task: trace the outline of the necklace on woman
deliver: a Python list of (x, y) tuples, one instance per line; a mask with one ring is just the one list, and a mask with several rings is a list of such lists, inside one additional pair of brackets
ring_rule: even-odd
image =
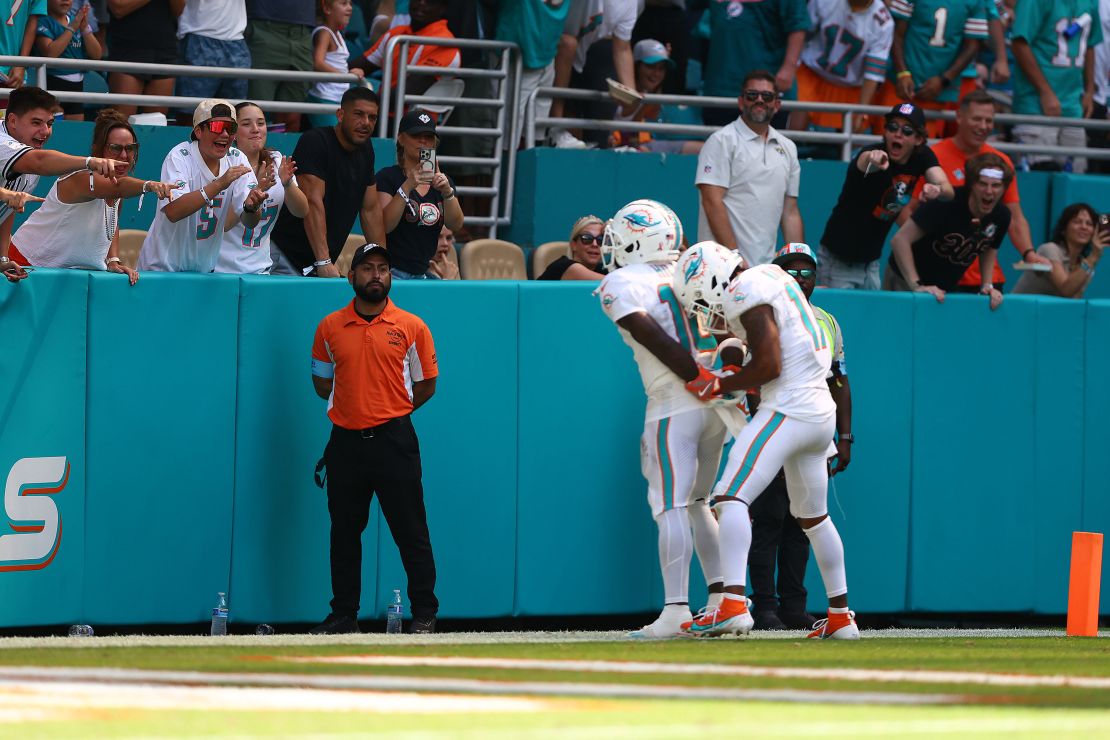
[(110, 245), (115, 234), (118, 222), (118, 216), (119, 200), (113, 205), (109, 205), (106, 200), (102, 200), (104, 207), (103, 216), (106, 238)]

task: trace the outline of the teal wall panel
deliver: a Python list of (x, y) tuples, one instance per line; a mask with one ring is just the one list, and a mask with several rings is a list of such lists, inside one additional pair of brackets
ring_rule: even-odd
[[(1084, 359), (1087, 346), (1087, 302), (1045, 298), (1036, 301), (1036, 331), (1011, 350), (1017, 356), (1030, 356), (1034, 367), (1034, 383), (1025, 394), (1018, 394), (1010, 400), (1019, 408), (1024, 407), (1036, 420), (1030, 446), (1026, 448), (1015, 438), (1016, 448), (1032, 458), (1034, 467), (1032, 518), (1035, 526), (1033, 588), (1036, 612), (1061, 614), (1066, 612), (1071, 532), (1082, 527), (1083, 453), (1082, 445), (1085, 410), (1097, 408), (1089, 405), (1085, 387)], [(1110, 523), (1109, 517), (1103, 521), (1103, 527)]]
[[(915, 296), (914, 345), (913, 365), (910, 594), (909, 609), (935, 611), (1017, 611), (1033, 609), (1034, 598), (1028, 575), (1034, 570), (1034, 552), (1026, 544), (1035, 541), (1034, 511), (1040, 502), (1028, 482), (1034, 479), (1033, 455), (1028, 454), (1028, 442), (1034, 438), (1034, 419), (1027, 406), (1027, 390), (1034, 385), (1034, 364), (1019, 354), (1036, 327), (1036, 303), (1030, 300), (1008, 300), (992, 315), (985, 297), (949, 295), (943, 305), (926, 295)], [(992, 587), (983, 588), (988, 573)]]
[[(85, 426), (86, 371), (85, 364), (88, 276), (82, 272), (42, 271), (14, 286), (0, 278), (0, 323), (4, 336), (0, 359), (0, 482), (27, 497), (18, 511), (0, 499), (0, 626), (72, 622), (81, 615), (81, 593), (84, 579), (85, 531), (84, 522), (86, 481)], [(33, 496), (31, 490), (61, 489)]]
[(86, 520), (87, 532), (85, 618), (96, 623), (194, 622), (206, 618), (218, 591), (228, 591), (234, 462), (236, 347), (240, 279), (229, 276), (144, 274), (135, 287), (119, 274), (90, 273), (87, 422), (89, 474)]
[(591, 293), (595, 284), (532, 284), (520, 294), (520, 374), (518, 446), (519, 473), (518, 490), (516, 612), (521, 615), (651, 611), (661, 606), (652, 596), (659, 569), (654, 526), (647, 503), (646, 484), (640, 472), (639, 440), (643, 427), (644, 395), (630, 348), (625, 345)]
[[(1081, 530), (1110, 536), (1110, 480), (1106, 466), (1108, 442), (1107, 425), (1107, 412), (1110, 408), (1110, 384), (1105, 380), (1110, 364), (1110, 301), (1102, 300), (1088, 302), (1086, 328), (1085, 396), (1082, 402), (1086, 410), (1082, 443), (1073, 445), (1074, 449), (1082, 448), (1084, 473)], [(1110, 543), (1104, 540), (1100, 613), (1110, 613)], [(1066, 489), (1055, 489), (1066, 495)]]

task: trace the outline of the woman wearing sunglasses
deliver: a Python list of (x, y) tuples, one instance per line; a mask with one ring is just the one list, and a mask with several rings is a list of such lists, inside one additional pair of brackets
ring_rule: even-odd
[[(173, 184), (141, 180), (131, 177), (108, 178), (91, 172), (80, 171), (60, 177), (52, 186), (41, 207), (34, 211), (12, 236), (11, 257), (27, 266), (103, 270), (126, 274), (134, 286), (139, 274), (118, 257), (118, 218), (121, 199), (150, 193), (159, 199), (168, 198)], [(93, 129), (91, 155), (125, 162), (134, 170), (140, 149), (133, 128), (121, 114), (110, 108), (99, 113)]]
[(577, 219), (572, 230), (569, 241), (569, 255), (561, 256), (549, 265), (537, 280), (600, 280), (605, 277), (601, 270), (601, 248), (605, 222), (593, 214)]
[(170, 201), (161, 204), (144, 242), (138, 265), (139, 270), (210, 273), (216, 269), (224, 232), (240, 222), (248, 228), (255, 228), (262, 218), (261, 208), (273, 183), (256, 179), (244, 154), (230, 145), (237, 129), (232, 103), (218, 99), (208, 99), (199, 104), (193, 116), (194, 127), (189, 141), (175, 146), (163, 160), (161, 181), (174, 184)]
[(252, 168), (256, 182), (273, 182), (260, 209), (261, 216), (257, 225), (250, 229), (240, 222), (224, 232), (216, 272), (240, 274), (269, 274), (273, 263), (270, 253), (270, 232), (284, 203), (293, 215), (303, 219), (308, 209), (308, 199), (299, 187), (295, 176), (296, 165), (293, 159), (267, 147), (267, 125), (264, 112), (256, 103), (240, 102), (235, 109), (238, 128), (235, 143)]

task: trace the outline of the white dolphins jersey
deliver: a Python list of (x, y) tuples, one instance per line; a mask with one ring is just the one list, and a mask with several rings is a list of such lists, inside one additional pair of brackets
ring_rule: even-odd
[[(696, 321), (685, 314), (672, 289), (673, 263), (663, 264), (631, 264), (616, 270), (603, 280), (598, 291), (603, 311), (614, 323), (634, 313), (644, 313), (651, 317), (667, 334), (689, 350), (693, 356), (716, 349), (716, 341), (711, 335), (700, 330)], [(617, 325), (620, 335), (633, 352), (647, 397), (646, 421), (651, 422), (690, 410), (704, 408), (704, 404), (685, 389), (685, 383), (647, 349), (633, 339), (629, 332)]]
[(826, 382), (832, 359), (829, 337), (820, 325), (797, 281), (776, 265), (764, 264), (744, 271), (726, 287), (724, 311), (730, 330), (739, 338), (746, 339), (746, 332), (740, 320), (743, 314), (760, 305), (771, 305), (778, 328), (782, 355), (782, 369), (778, 378), (762, 386), (759, 409), (777, 411), (789, 417), (805, 421), (822, 422), (834, 416), (836, 408)]
[(844, 86), (859, 87), (865, 79), (881, 83), (885, 80), (895, 23), (882, 0), (874, 0), (866, 10), (854, 11), (845, 0), (810, 0), (808, 7), (812, 29), (801, 56), (801, 62), (824, 79)]

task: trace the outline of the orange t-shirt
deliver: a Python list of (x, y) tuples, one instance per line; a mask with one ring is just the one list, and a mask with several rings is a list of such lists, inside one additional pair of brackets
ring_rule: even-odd
[(326, 316), (318, 325), (312, 350), (312, 372), (314, 376), (333, 379), (333, 388), (328, 404), (328, 416), (338, 427), (363, 430), (412, 413), (412, 383), (438, 376), (438, 367), (431, 332), (420, 318), (397, 307), (389, 300), (384, 310), (370, 323), (355, 313), (353, 300), (347, 306)]
[[(455, 38), (445, 19), (428, 24), (417, 32), (413, 32), (409, 24), (396, 26), (388, 30), (364, 55), (369, 62), (384, 70), (384, 52), (389, 39), (401, 35), (410, 35), (449, 39)], [(410, 43), (407, 59), (408, 65), (436, 66), (447, 68), (458, 68), (461, 64), (460, 52), (456, 47)], [(392, 63), (393, 65), (389, 87), (395, 87), (398, 80), (402, 44), (398, 43), (394, 48)]]
[[(931, 147), (953, 188), (964, 186), (966, 182), (965, 168), (967, 159), (978, 154), (990, 153), (998, 155), (1013, 169), (1013, 163), (1009, 157), (986, 143), (973, 155), (966, 155), (957, 147), (954, 138), (948, 138), (940, 141)], [(958, 284), (964, 286), (980, 287), (981, 279), (978, 259), (969, 266)], [(1019, 202), (1019, 197), (1016, 176), (1003, 195), (1002, 202), (1006, 204)], [(998, 263), (996, 263), (991, 283), (998, 284), (1005, 282), (1005, 277)], [(923, 179), (918, 184), (913, 194), (915, 198), (919, 198), (924, 183)]]

